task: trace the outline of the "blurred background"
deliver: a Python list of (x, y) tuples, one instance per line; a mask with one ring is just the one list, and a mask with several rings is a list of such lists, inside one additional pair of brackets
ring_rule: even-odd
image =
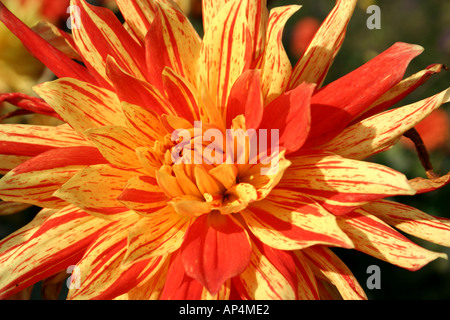
[[(406, 72), (405, 77), (421, 70), (434, 63), (441, 63), (450, 67), (450, 2), (446, 0), (360, 0), (348, 27), (346, 38), (340, 51), (326, 78), (325, 84), (330, 82), (352, 71), (391, 46), (396, 42), (406, 42), (421, 45), (426, 50), (411, 62)], [(450, 262), (441, 258), (432, 262), (419, 271), (411, 272), (386, 263), (354, 250), (336, 249), (334, 250), (350, 268), (368, 295), (369, 299), (380, 300), (411, 299), (450, 299)], [(269, 7), (291, 4), (299, 4), (303, 6), (287, 23), (283, 38), (285, 48), (293, 64), (297, 61), (317, 29), (336, 3), (332, 0), (268, 0)], [(428, 149), (435, 172), (442, 175), (450, 171), (450, 105), (446, 104), (415, 128), (421, 135)], [(426, 177), (413, 146), (405, 138), (392, 149), (374, 157), (371, 161), (383, 164), (402, 172), (409, 178)], [(450, 196), (450, 186), (431, 193), (410, 197), (398, 197), (394, 200), (410, 205), (430, 214), (450, 218), (449, 200)], [(404, 105), (418, 101), (435, 94), (447, 88), (450, 83), (450, 71), (444, 71), (435, 75), (396, 106)], [(31, 221), (39, 208), (31, 207), (18, 214), (0, 216), (0, 239)], [(191, 18), (193, 24), (201, 35), (201, 0), (180, 0), (180, 5)], [(371, 265), (378, 265), (381, 271), (381, 289), (368, 290), (366, 283), (368, 276), (367, 268)], [(365, 12), (370, 5), (376, 5), (380, 8), (381, 18), (380, 29), (369, 29), (365, 24), (372, 13)], [(429, 243), (404, 234), (416, 243), (430, 250), (444, 252), (450, 255), (450, 249)], [(32, 80), (37, 82), (50, 76), (38, 65), (34, 65), (31, 69)], [(5, 32), (0, 25), (0, 61), (5, 52), (5, 48), (13, 38), (1, 34)], [(51, 17), (65, 29), (68, 14), (63, 10)], [(18, 118), (10, 118), (7, 122), (30, 122), (30, 116)], [(11, 111), (11, 107), (5, 104), (0, 106), (2, 115)], [(32, 294), (32, 299), (40, 299), (39, 284)], [(102, 1), (102, 5), (109, 6), (114, 10), (113, 1)], [(68, 0), (53, 0), (53, 3), (66, 2)], [(5, 93), (7, 89), (0, 85), (0, 89)], [(99, 5), (100, 1), (87, 1)], [(33, 119), (45, 123), (46, 119)], [(17, 89), (11, 85), (9, 90)], [(35, 23), (34, 17), (29, 24)]]

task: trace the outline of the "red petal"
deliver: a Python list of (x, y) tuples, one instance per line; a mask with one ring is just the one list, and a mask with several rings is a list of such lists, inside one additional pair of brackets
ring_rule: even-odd
[(59, 77), (69, 77), (89, 82), (95, 84), (96, 82), (90, 73), (84, 67), (72, 60), (62, 52), (56, 49), (28, 27), (15, 16), (0, 2), (0, 19), (22, 42), (27, 49), (38, 59)]
[(412, 45), (404, 43), (397, 43), (373, 59), (357, 69), (322, 88), (315, 93), (311, 101), (311, 115), (312, 123), (310, 136), (306, 144), (308, 146), (315, 146), (329, 140), (343, 130), (348, 124), (371, 106), (377, 99), (394, 86), (401, 80), (410, 61), (415, 57), (422, 52), (422, 48), (416, 45)]
[(251, 128), (256, 129), (258, 128), (263, 116), (263, 102), (261, 90), (261, 73), (257, 70), (247, 70), (238, 78), (231, 89), (227, 104), (226, 115), (226, 128), (231, 128), (232, 120), (237, 116), (243, 114), (245, 117), (246, 122), (245, 124), (247, 129)]
[(218, 213), (211, 213), (199, 217), (192, 225), (188, 231), (184, 242), (181, 248), (181, 255), (186, 274), (195, 279), (208, 289), (211, 294), (216, 294), (224, 282), (228, 279), (238, 275), (245, 269), (250, 261), (252, 249), (246, 231), (231, 217), (222, 215)]
[(0, 95), (0, 106), (3, 102), (7, 102), (20, 108), (26, 110), (36, 113), (52, 116), (61, 119), (57, 113), (43, 100), (36, 97), (32, 97), (22, 93), (6, 93)]
[(307, 139), (310, 128), (310, 106), (311, 96), (315, 88), (314, 84), (304, 83), (294, 89), (283, 94), (274, 100), (265, 107), (263, 118), (260, 125), (260, 129), (279, 129), (280, 146), (285, 148), (289, 152), (293, 152), (299, 149)]
[(203, 286), (197, 281), (187, 276), (183, 265), (181, 255), (179, 250), (172, 255), (169, 268), (167, 273), (166, 280), (160, 299), (163, 300), (197, 300), (201, 297), (203, 290)]
[(114, 88), (120, 100), (136, 105), (144, 107), (155, 112), (159, 115), (166, 113), (173, 114), (173, 112), (169, 111), (169, 106), (166, 100), (155, 87), (148, 83), (138, 79), (131, 75), (125, 72), (120, 68), (112, 57), (108, 57), (106, 61), (106, 69), (107, 75), (113, 83)]

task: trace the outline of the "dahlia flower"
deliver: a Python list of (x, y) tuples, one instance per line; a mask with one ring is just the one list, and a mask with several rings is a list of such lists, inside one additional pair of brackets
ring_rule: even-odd
[[(346, 265), (332, 252), (332, 247), (354, 249), (409, 270), (417, 270), (433, 260), (447, 255), (420, 247), (396, 230), (449, 247), (450, 222), (385, 198), (398, 195), (412, 195), (434, 190), (448, 183), (450, 176), (408, 179), (401, 172), (363, 160), (394, 145), (407, 132), (439, 106), (449, 101), (450, 89), (401, 108), (388, 109), (443, 67), (437, 63), (402, 80), (406, 67), (423, 49), (417, 45), (397, 43), (354, 71), (324, 86), (323, 81), (344, 39), (347, 25), (357, 1), (339, 0), (316, 33), (301, 59), (292, 67), (281, 41), (284, 23), (301, 7), (297, 5), (280, 6), (269, 11), (264, 0), (203, 0), (203, 39), (172, 0), (116, 0), (125, 21), (124, 26), (109, 9), (92, 6), (83, 0), (70, 1), (79, 8), (79, 15), (73, 15), (73, 38), (59, 30), (54, 36), (64, 37), (67, 46), (56, 48), (25, 26), (0, 3), (0, 18), (24, 43), (30, 51), (53, 71), (59, 79), (33, 87), (43, 101), (29, 100), (27, 106), (63, 119), (65, 124), (53, 127), (26, 125), (0, 125), (1, 170), (0, 195), (6, 205), (19, 202), (42, 207), (32, 222), (0, 241), (0, 298), (12, 297), (41, 280), (54, 284), (67, 276), (66, 270), (79, 270), (73, 277), (68, 299), (318, 299), (338, 296), (347, 299), (366, 299), (365, 292)], [(244, 135), (227, 136), (228, 129)], [(267, 141), (265, 150), (258, 144)]]

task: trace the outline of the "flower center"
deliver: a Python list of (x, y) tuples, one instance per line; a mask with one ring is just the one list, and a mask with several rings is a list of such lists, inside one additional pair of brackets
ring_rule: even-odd
[(168, 147), (165, 153), (163, 165), (156, 172), (156, 179), (160, 187), (171, 199), (170, 203), (179, 214), (189, 216), (199, 216), (215, 210), (225, 215), (239, 212), (246, 208), (251, 202), (262, 200), (279, 181), (290, 162), (284, 159), (284, 152), (278, 153), (278, 149), (271, 152), (257, 148), (264, 144), (258, 143), (259, 135), (255, 132), (248, 133), (242, 130), (238, 133), (234, 132), (224, 132), (216, 128), (211, 128), (197, 131), (191, 129), (179, 130), (172, 136), (172, 146)]

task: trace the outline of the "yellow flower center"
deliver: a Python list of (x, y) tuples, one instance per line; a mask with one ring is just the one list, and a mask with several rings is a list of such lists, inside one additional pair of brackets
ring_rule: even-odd
[(239, 212), (246, 208), (250, 203), (263, 199), (280, 180), (285, 169), (290, 164), (278, 150), (273, 155), (269, 152), (261, 152), (258, 133), (241, 130), (222, 130), (209, 126), (201, 129), (195, 128), (183, 129), (171, 135), (172, 141), (171, 147), (167, 144), (168, 136), (164, 138), (165, 142), (156, 143), (165, 147), (163, 164), (156, 172), (156, 178), (160, 187), (171, 199), (170, 203), (180, 215), (197, 216), (216, 210), (224, 215)]

